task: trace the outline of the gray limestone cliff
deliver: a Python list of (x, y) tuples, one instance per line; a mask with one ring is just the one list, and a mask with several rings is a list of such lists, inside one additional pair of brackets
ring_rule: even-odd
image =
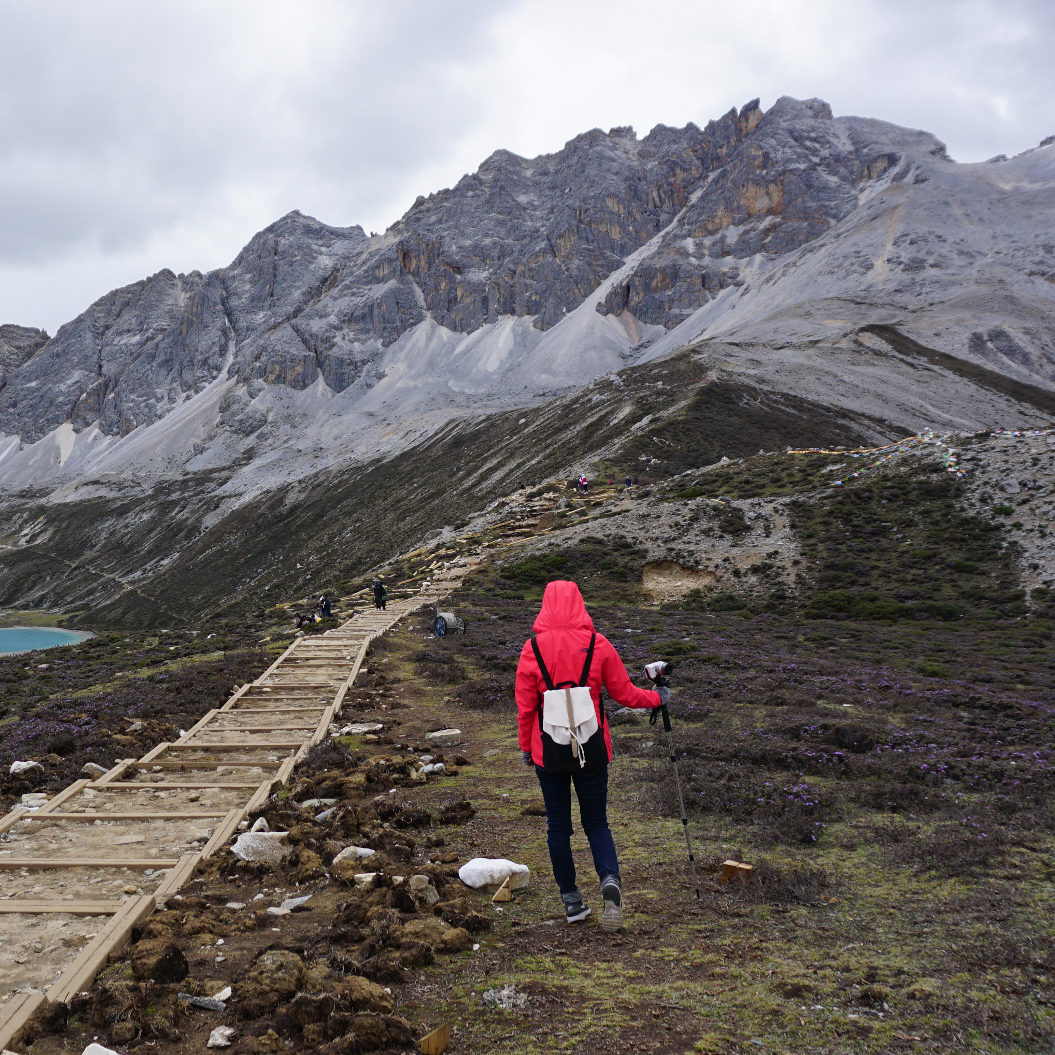
[[(578, 309), (621, 320), (642, 346), (666, 329), (689, 341), (722, 328), (722, 338), (772, 342), (789, 333), (816, 342), (815, 305), (832, 297), (845, 307), (848, 331), (939, 300), (957, 304), (961, 317), (943, 349), (1026, 379), (1055, 381), (1055, 343), (1049, 321), (1055, 250), (1038, 232), (1051, 217), (1050, 177), (1042, 209), (1029, 186), (1023, 192), (1022, 223), (1006, 204), (996, 222), (1011, 232), (1006, 261), (1022, 270), (1021, 289), (1007, 282), (985, 247), (955, 238), (956, 210), (982, 188), (1009, 186), (950, 160), (934, 136), (863, 118), (835, 118), (826, 102), (782, 98), (764, 113), (756, 100), (703, 126), (657, 127), (640, 139), (629, 127), (587, 131), (555, 153), (528, 160), (500, 150), (451, 188), (420, 198), (384, 235), (368, 237), (360, 227), (334, 228), (294, 211), (255, 236), (229, 266), (209, 273), (174, 274), (167, 270), (104, 296), (54, 336), (10, 326), (0, 328), (0, 432), (31, 444), (65, 423), (116, 438), (161, 420), (215, 382), (232, 378), (241, 387), (220, 406), (220, 424), (248, 436), (267, 419), (250, 405), (261, 385), (302, 392), (321, 380), (331, 392), (371, 388), (384, 373), (386, 348), (426, 321), (454, 334), (470, 334), (509, 317), (530, 318), (534, 332), (545, 335)], [(995, 162), (1009, 173), (1051, 164), (1048, 145), (1039, 160)]]

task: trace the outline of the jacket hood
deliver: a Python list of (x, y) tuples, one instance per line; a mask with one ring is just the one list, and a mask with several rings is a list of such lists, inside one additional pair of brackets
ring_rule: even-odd
[(541, 610), (533, 625), (534, 632), (539, 632), (557, 629), (584, 629), (593, 633), (594, 627), (592, 620), (587, 611), (579, 588), (574, 582), (557, 580), (550, 582), (545, 589)]

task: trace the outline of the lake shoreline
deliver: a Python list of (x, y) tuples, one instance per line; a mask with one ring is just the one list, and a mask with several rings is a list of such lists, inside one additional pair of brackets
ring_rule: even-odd
[(80, 644), (97, 636), (90, 631), (72, 630), (50, 626), (24, 626), (0, 627), (0, 656), (6, 657), (31, 654)]

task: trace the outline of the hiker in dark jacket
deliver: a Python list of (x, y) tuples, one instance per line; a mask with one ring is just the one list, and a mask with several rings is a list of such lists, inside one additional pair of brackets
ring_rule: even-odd
[(385, 610), (388, 591), (380, 579), (376, 579), (373, 584), (373, 592), (376, 609)]
[[(576, 583), (556, 580), (546, 586), (541, 610), (533, 626), (537, 636), (524, 643), (516, 675), (519, 739), (524, 764), (534, 766), (546, 805), (549, 855), (569, 923), (580, 922), (590, 913), (578, 888), (571, 846), (571, 788), (574, 783), (583, 829), (589, 842), (604, 901), (602, 928), (607, 931), (618, 931), (623, 925), (622, 892), (617, 853), (607, 819), (608, 764), (612, 756), (611, 737), (599, 696), (602, 683), (614, 700), (626, 707), (652, 709), (669, 700), (669, 689), (645, 690), (633, 685), (617, 652), (604, 635), (596, 633)], [(542, 694), (554, 686), (588, 685), (598, 724), (597, 732), (582, 746), (587, 764), (581, 765), (573, 746), (560, 746), (543, 729)]]
[(323, 618), (330, 618), (332, 614), (332, 603), (325, 593), (320, 599), (318, 606), (320, 612)]

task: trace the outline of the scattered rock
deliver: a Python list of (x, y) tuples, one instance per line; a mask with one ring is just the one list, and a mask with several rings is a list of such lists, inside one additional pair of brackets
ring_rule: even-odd
[(492, 894), (508, 879), (510, 890), (522, 889), (528, 885), (530, 874), (528, 866), (502, 859), (474, 858), (459, 868), (459, 877), (463, 883), (474, 889), (486, 888)]
[(438, 744), (446, 746), (452, 746), (460, 742), (462, 734), (460, 729), (448, 728), (432, 732), (427, 734), (426, 739)]
[(44, 766), (35, 761), (15, 761), (11, 763), (9, 772), (12, 776), (36, 770), (42, 773), (45, 772)]
[(267, 912), (272, 915), (279, 916), (289, 914), (299, 908), (302, 908), (310, 900), (312, 895), (284, 899), (280, 906), (272, 907), (267, 908)]
[(334, 864), (349, 860), (364, 860), (374, 855), (377, 852), (369, 848), (352, 845), (349, 845), (334, 856), (333, 861)]
[(484, 1003), (492, 1007), (507, 1011), (522, 1010), (527, 1006), (528, 1002), (527, 994), (517, 992), (513, 985), (508, 985), (501, 989), (490, 989), (485, 991), (482, 998)]
[(188, 993), (180, 992), (177, 998), (193, 1007), (204, 1010), (219, 1011), (227, 1010), (224, 1002), (218, 999), (193, 995)]
[(235, 1028), (230, 1026), (218, 1026), (211, 1031), (207, 1043), (207, 1048), (220, 1048), (230, 1046), (236, 1034)]
[(381, 732), (384, 727), (382, 723), (355, 723), (344, 726), (340, 729), (338, 735), (345, 736), (358, 736)]
[(91, 1043), (83, 1050), (82, 1055), (119, 1055), (121, 1054), (109, 1048), (97, 1043)]
[(293, 848), (284, 842), (288, 838), (289, 832), (262, 832), (245, 832), (240, 834), (231, 848), (232, 853), (243, 861), (273, 864), (280, 864)]
[(270, 828), (265, 818), (260, 817), (252, 825), (249, 830), (251, 833), (262, 832), (270, 832)]
[(431, 907), (439, 902), (439, 895), (429, 876), (418, 874), (410, 877), (409, 888), (412, 895), (424, 901), (427, 906)]
[(82, 767), (81, 772), (83, 775), (94, 778), (100, 777), (106, 774), (107, 770), (105, 767), (93, 762), (88, 762)]

